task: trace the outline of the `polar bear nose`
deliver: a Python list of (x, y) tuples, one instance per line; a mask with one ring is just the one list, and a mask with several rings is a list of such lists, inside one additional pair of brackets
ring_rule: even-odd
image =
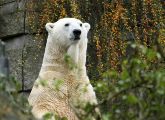
[(81, 32), (81, 30), (79, 29), (74, 29), (73, 32), (75, 36), (80, 36)]

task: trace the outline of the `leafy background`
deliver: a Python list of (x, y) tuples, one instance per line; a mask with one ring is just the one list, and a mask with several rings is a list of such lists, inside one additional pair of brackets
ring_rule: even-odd
[[(29, 0), (26, 6), (28, 16), (29, 28), (37, 33), (35, 39), (42, 42), (45, 41), (47, 34), (44, 27), (47, 22), (54, 22), (63, 17), (74, 17), (90, 23), (91, 25), (91, 29), (88, 36), (89, 40), (87, 56), (87, 66), (88, 74), (97, 94), (98, 101), (98, 105), (100, 109), (102, 118), (104, 120), (164, 120), (165, 118), (164, 111), (165, 113), (165, 52), (164, 48), (165, 44), (165, 30), (164, 26), (165, 2), (162, 0), (84, 0), (43, 0), (40, 4), (32, 0)], [(5, 110), (10, 108), (9, 114), (10, 113), (18, 117), (15, 119), (21, 119), (21, 115), (28, 119), (33, 119), (29, 111), (29, 107), (26, 101), (26, 95), (17, 94), (16, 90), (18, 86), (16, 81), (13, 86), (17, 86), (13, 90), (9, 90), (2, 85), (1, 86), (2, 95), (11, 98), (6, 107)], [(89, 106), (86, 107), (87, 114), (81, 117), (82, 120), (89, 118), (90, 114), (92, 114), (93, 107)], [(3, 118), (8, 119), (8, 112), (0, 112), (0, 116), (7, 116)], [(37, 20), (34, 9), (41, 11)], [(40, 43), (37, 48), (41, 48)], [(14, 114), (17, 111), (19, 115)], [(49, 120), (49, 115), (48, 118), (44, 118)], [(14, 80), (10, 80), (8, 83)], [(6, 97), (0, 97), (1, 99)]]

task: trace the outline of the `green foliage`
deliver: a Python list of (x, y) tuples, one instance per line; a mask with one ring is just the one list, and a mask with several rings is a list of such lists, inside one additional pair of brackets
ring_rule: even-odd
[(54, 89), (58, 91), (60, 90), (60, 88), (64, 83), (64, 81), (62, 80), (56, 79), (55, 81), (54, 79), (53, 86), (54, 84)]
[[(164, 111), (165, 113), (165, 103), (164, 105), (165, 99), (165, 70), (162, 66), (158, 66), (158, 65), (161, 60), (161, 55), (154, 50), (150, 48), (145, 47), (142, 45), (135, 44), (131, 44), (132, 47), (136, 54), (135, 54), (129, 59), (124, 59), (122, 63), (122, 70), (121, 72), (113, 71), (115, 70), (109, 71), (104, 73), (102, 77), (104, 81), (98, 82), (96, 86), (97, 93), (102, 96), (102, 100), (99, 104), (101, 108), (103, 115), (103, 120), (109, 119), (118, 120), (126, 120), (124, 119), (131, 120), (164, 120), (165, 118)], [(109, 82), (114, 80), (118, 82), (115, 83)], [(108, 109), (105, 109), (104, 105), (107, 105)]]
[(73, 70), (73, 69), (77, 68), (77, 66), (69, 55), (65, 54), (64, 59), (65, 63), (68, 65), (69, 69)]
[(43, 79), (40, 79), (42, 80), (39, 80), (39, 84), (36, 85), (37, 88), (38, 86), (39, 85), (43, 86), (43, 87), (48, 85), (48, 84), (47, 80)]
[(67, 120), (67, 118), (63, 117), (64, 118), (59, 117), (59, 116), (52, 113), (46, 113), (48, 114), (44, 115), (43, 119), (46, 120)]
[(27, 98), (26, 96), (22, 94), (18, 94), (18, 92), (21, 88), (21, 84), (16, 80), (12, 77), (11, 77), (8, 79), (4, 77), (0, 76), (0, 102), (1, 100), (0, 105), (1, 106), (0, 113), (0, 119), (3, 120), (34, 120), (34, 119), (30, 112), (30, 108), (28, 102), (27, 103)]

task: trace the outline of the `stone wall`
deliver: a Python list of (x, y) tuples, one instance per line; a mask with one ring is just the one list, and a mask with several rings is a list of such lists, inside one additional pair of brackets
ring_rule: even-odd
[[(14, 76), (17, 79), (22, 82), (23, 88), (24, 89), (30, 89), (38, 75), (41, 66), (44, 50), (44, 45), (41, 41), (37, 40), (34, 39), (35, 32), (31, 33), (29, 29), (27, 14), (26, 3), (27, 5), (28, 0), (0, 0), (0, 39), (1, 39), (6, 43), (6, 47), (7, 55), (9, 59), (10, 71), (10, 75)], [(41, 48), (37, 46), (40, 44)], [(37, 11), (36, 14), (38, 14)]]

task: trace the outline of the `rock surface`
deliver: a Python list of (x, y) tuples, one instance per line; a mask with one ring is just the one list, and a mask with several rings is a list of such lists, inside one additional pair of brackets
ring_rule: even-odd
[[(35, 34), (36, 30), (35, 30), (31, 32), (30, 29), (27, 16), (28, 14), (25, 6), (27, 1), (28, 0), (18, 0), (20, 1), (12, 0), (0, 0), (0, 39), (2, 39), (6, 44), (6, 49), (7, 55), (9, 59), (10, 73), (10, 75), (14, 76), (17, 80), (21, 81), (24, 89), (30, 89), (33, 85), (34, 82), (38, 75), (41, 65), (44, 52), (44, 42), (37, 40), (34, 39)], [(39, 12), (35, 12), (35, 15), (38, 16)], [(36, 20), (39, 18), (35, 18)], [(35, 20), (34, 23), (35, 25)]]

